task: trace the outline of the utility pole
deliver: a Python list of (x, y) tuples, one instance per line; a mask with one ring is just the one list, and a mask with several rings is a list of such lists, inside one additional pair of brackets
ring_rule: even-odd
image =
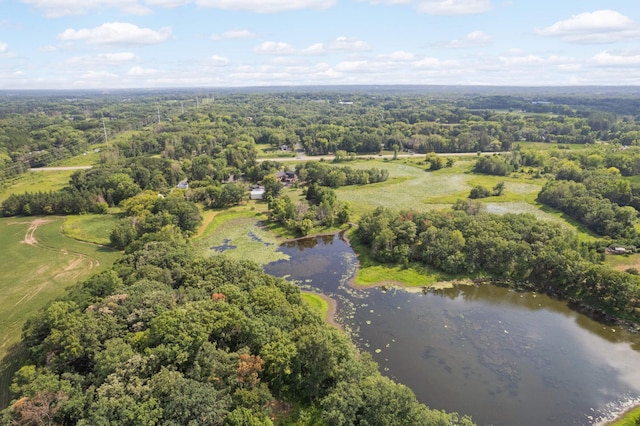
[(181, 102), (181, 111), (183, 115), (184, 113), (184, 105), (182, 100)]
[(108, 146), (108, 137), (107, 133), (106, 126), (104, 118), (103, 118), (102, 122), (103, 126), (104, 136), (106, 145)]

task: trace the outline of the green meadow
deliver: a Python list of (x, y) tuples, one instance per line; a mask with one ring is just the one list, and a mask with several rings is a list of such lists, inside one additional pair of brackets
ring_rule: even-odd
[(0, 202), (4, 201), (8, 197), (13, 194), (19, 194), (27, 192), (39, 192), (55, 191), (61, 189), (69, 183), (70, 176), (75, 172), (72, 170), (57, 170), (55, 171), (32, 171), (6, 181), (2, 183), (2, 187), (0, 187)]

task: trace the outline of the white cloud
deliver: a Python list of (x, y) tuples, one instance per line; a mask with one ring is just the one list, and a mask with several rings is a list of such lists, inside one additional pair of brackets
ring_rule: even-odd
[(412, 53), (404, 51), (396, 51), (389, 54), (378, 55), (378, 58), (385, 61), (400, 62), (412, 61), (415, 60), (415, 55)]
[(146, 28), (141, 28), (133, 24), (118, 22), (112, 22), (90, 29), (85, 28), (78, 30), (68, 29), (58, 35), (58, 39), (65, 41), (84, 41), (89, 44), (120, 45), (145, 45), (156, 44), (164, 41), (170, 37), (172, 32), (171, 28), (166, 27), (156, 31)]
[(128, 76), (144, 76), (153, 75), (158, 73), (158, 70), (151, 68), (144, 68), (139, 66), (135, 66), (131, 68), (130, 68), (128, 72), (127, 73)]
[(246, 29), (233, 29), (220, 34), (213, 34), (211, 37), (212, 40), (241, 39), (245, 39), (254, 38), (258, 37), (258, 35)]
[(375, 71), (375, 69), (372, 64), (368, 61), (364, 60), (358, 61), (344, 61), (339, 63), (335, 66), (335, 70), (342, 72), (350, 72), (367, 73), (371, 73)]
[(489, 35), (483, 32), (478, 30), (479, 31), (474, 31), (467, 34), (464, 37), (444, 42), (438, 42), (434, 43), (435, 46), (445, 48), (453, 48), (451, 49), (463, 48), (482, 47), (487, 45), (492, 42), (493, 38)]
[(185, 5), (191, 3), (191, 0), (144, 0), (145, 3), (151, 6), (157, 6), (165, 8), (172, 8)]
[(349, 52), (370, 50), (370, 47), (363, 41), (355, 38), (342, 36), (331, 41), (323, 43), (318, 43), (310, 46), (302, 50), (300, 54), (317, 55), (340, 52)]
[(635, 66), (640, 65), (640, 54), (631, 55), (619, 54), (613, 54), (607, 51), (603, 51), (595, 55), (593, 59), (597, 65), (606, 66)]
[(328, 42), (317, 43), (301, 49), (297, 49), (289, 43), (268, 41), (260, 44), (254, 50), (255, 53), (277, 55), (307, 55), (311, 56), (345, 52), (353, 52), (370, 50), (370, 47), (363, 41), (355, 38), (342, 36)]
[(417, 6), (417, 10), (420, 12), (432, 15), (471, 15), (484, 13), (492, 9), (491, 0), (423, 0)]
[(530, 55), (514, 56), (500, 56), (498, 59), (505, 65), (510, 67), (513, 66), (532, 66), (544, 64), (546, 60), (539, 56), (528, 54)]
[(285, 55), (293, 55), (297, 52), (295, 48), (291, 45), (287, 43), (281, 42), (266, 41), (254, 48), (254, 52), (260, 54)]
[(229, 10), (238, 10), (259, 13), (272, 13), (295, 10), (312, 9), (320, 10), (329, 8), (335, 5), (336, 0), (195, 0), (196, 4), (201, 7), (215, 8)]
[(228, 65), (230, 61), (229, 60), (228, 58), (216, 55), (212, 55), (210, 58), (209, 63), (214, 66), (224, 66)]
[(565, 41), (573, 43), (588, 44), (610, 43), (640, 38), (640, 25), (639, 25), (626, 16), (612, 10), (598, 10), (598, 11), (583, 13), (573, 16), (565, 20), (559, 21), (545, 28), (534, 30), (538, 34), (546, 36), (559, 37)]
[(441, 60), (438, 58), (430, 57), (421, 59), (413, 64), (416, 68), (437, 69), (445, 68), (458, 67), (460, 66), (460, 62), (455, 60)]
[(85, 80), (94, 80), (95, 82), (99, 82), (105, 79), (114, 79), (119, 78), (117, 74), (106, 71), (96, 71), (90, 70), (79, 76), (80, 79)]
[(137, 5), (137, 0), (20, 0), (24, 3), (29, 4), (42, 11), (46, 18), (58, 18), (71, 15), (78, 15), (85, 14), (95, 9), (113, 7), (124, 9), (128, 9), (131, 11), (140, 10), (141, 6)]
[(116, 53), (106, 53), (93, 56), (79, 56), (70, 58), (66, 62), (67, 64), (76, 66), (95, 67), (104, 67), (118, 65), (138, 61), (139, 59), (136, 55), (130, 52), (118, 52)]
[(9, 49), (9, 47), (7, 43), (0, 43), (0, 53), (7, 53)]

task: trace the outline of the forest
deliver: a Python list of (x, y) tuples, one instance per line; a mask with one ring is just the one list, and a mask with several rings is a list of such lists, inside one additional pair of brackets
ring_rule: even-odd
[[(116, 218), (108, 236), (110, 247), (123, 252), (113, 267), (71, 287), (66, 295), (47, 304), (24, 325), (21, 342), (27, 354), (11, 383), (12, 401), (0, 417), (6, 424), (203, 424), (223, 425), (314, 424), (322, 425), (473, 424), (467, 416), (430, 409), (419, 403), (410, 389), (383, 376), (369, 355), (359, 352), (346, 335), (328, 325), (304, 303), (297, 285), (266, 274), (253, 262), (197, 256), (190, 241), (203, 225), (203, 214), (249, 205), (266, 210), (268, 229), (288, 238), (350, 229), (355, 249), (382, 265), (423, 265), (453, 276), (549, 294), (615, 322), (640, 325), (640, 276), (637, 269), (613, 270), (604, 260), (614, 246), (634, 253), (639, 246), (640, 172), (640, 116), (634, 116), (637, 99), (544, 92), (463, 94), (454, 91), (354, 90), (211, 91), (117, 92), (108, 95), (95, 93), (3, 94), (0, 112), (0, 188), (7, 189), (33, 168), (63, 165), (92, 156), (90, 167), (74, 171), (63, 189), (11, 192), (2, 198), (0, 214), (5, 217), (96, 214)], [(401, 163), (426, 175), (449, 169), (464, 158), (473, 165), (465, 172), (481, 182), (442, 208), (398, 209), (346, 201), (343, 194), (402, 182), (384, 164)], [(515, 185), (524, 183), (539, 189), (529, 201), (570, 223), (569, 227), (524, 213), (487, 213), (486, 202), (508, 195)], [(263, 188), (263, 200), (249, 201), (251, 188)], [(327, 154), (331, 159), (308, 161)]]

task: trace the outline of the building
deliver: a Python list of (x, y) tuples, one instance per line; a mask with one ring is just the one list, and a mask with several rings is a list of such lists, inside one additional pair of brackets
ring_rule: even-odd
[(253, 200), (260, 200), (264, 199), (265, 192), (265, 188), (263, 187), (255, 187), (251, 189), (250, 195), (250, 199)]
[(189, 189), (188, 182), (185, 178), (185, 180), (179, 182), (176, 187), (179, 189)]

